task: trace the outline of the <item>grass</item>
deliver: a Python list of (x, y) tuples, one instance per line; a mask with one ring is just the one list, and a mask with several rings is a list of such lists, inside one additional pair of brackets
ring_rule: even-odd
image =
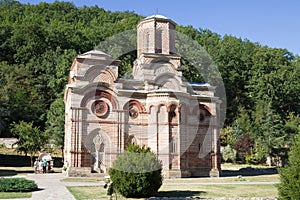
[[(270, 184), (242, 184), (244, 185), (236, 184), (230, 184), (198, 185), (193, 185), (187, 184), (185, 185), (176, 186), (174, 185), (163, 185), (155, 196), (160, 197), (177, 197), (210, 198), (236, 198), (265, 197), (269, 197), (269, 198), (278, 196), (276, 185)], [(77, 200), (92, 199), (97, 200), (95, 199), (103, 200), (109, 199), (111, 198), (105, 194), (107, 190), (102, 187), (80, 187), (68, 187), (69, 190)], [(118, 195), (118, 199), (126, 199), (126, 198), (119, 196)], [(126, 200), (132, 200), (134, 199), (128, 198)]]
[[(89, 199), (98, 200), (109, 200), (110, 198), (111, 197), (107, 195), (107, 189), (102, 188), (104, 187), (96, 186), (89, 187), (87, 186), (79, 186), (73, 187), (67, 186), (68, 189), (72, 194), (75, 198), (77, 200), (85, 200)], [(138, 200), (140, 199), (134, 198), (136, 199), (126, 198), (123, 197), (119, 195), (118, 194), (117, 199), (122, 200), (122, 199), (131, 200)]]
[(238, 170), (242, 168), (252, 167), (253, 168), (271, 168), (267, 165), (257, 165), (241, 164), (226, 163), (222, 163), (221, 167), (223, 171), (224, 170)]
[(0, 192), (0, 199), (7, 199), (22, 198), (30, 198), (32, 197), (32, 193), (30, 192)]
[[(163, 196), (175, 197), (178, 193), (182, 197), (192, 197), (211, 198), (224, 197), (228, 198), (241, 197), (277, 197), (277, 190), (276, 185), (272, 184), (233, 184), (219, 184), (207, 185), (203, 184), (199, 185), (193, 185), (188, 184), (182, 185), (177, 186), (173, 185), (172, 186), (168, 185), (163, 185), (160, 189), (158, 195)], [(164, 195), (160, 195), (160, 193), (163, 194)]]
[[(160, 197), (182, 197), (205, 198), (235, 198), (266, 197), (273, 198), (278, 196), (277, 188), (275, 183), (279, 183), (280, 179), (278, 174), (272, 174), (270, 175), (244, 176), (240, 179), (235, 176), (215, 178), (194, 178), (172, 179), (165, 179), (163, 184), (159, 191), (155, 196)], [(110, 199), (110, 197), (106, 195), (106, 190), (102, 187), (67, 187), (77, 200), (88, 199)], [(249, 165), (239, 165), (225, 164), (225, 166), (222, 165), (222, 169), (229, 170), (238, 171), (239, 169), (249, 167)], [(262, 165), (263, 166), (250, 166), (253, 168), (268, 168)], [(82, 181), (82, 178), (73, 178), (74, 181)], [(118, 199), (124, 199), (126, 198), (118, 196)], [(64, 181), (72, 180), (68, 178)]]
[[(24, 152), (20, 152), (15, 148), (7, 148), (6, 146), (2, 145), (0, 145), (0, 154), (7, 155), (16, 155), (23, 156), (21, 155), (25, 156), (25, 153)], [(62, 157), (62, 153), (60, 149), (53, 149), (51, 153), (51, 156), (54, 157)], [(39, 153), (38, 152), (33, 156), (38, 157), (39, 155)]]
[(3, 146), (0, 146), (0, 154), (9, 155), (20, 155), (16, 150), (11, 148), (7, 148)]
[(76, 199), (76, 200), (91, 199), (95, 199), (95, 200), (99, 198), (100, 199), (104, 199), (108, 197), (106, 194), (106, 189), (105, 191), (103, 187), (95, 187), (79, 186), (73, 187), (75, 186), (68, 186), (67, 188), (72, 194)]
[[(164, 183), (170, 184), (170, 183), (174, 184), (179, 183), (177, 184), (184, 183), (222, 183), (235, 182), (239, 182), (240, 180), (236, 177), (221, 177), (219, 178), (192, 178), (174, 179), (166, 179), (165, 178)], [(280, 180), (278, 173), (273, 175), (268, 175), (250, 176), (242, 176), (243, 181), (252, 182), (279, 182)]]
[(63, 182), (96, 182), (104, 180), (104, 178), (100, 177), (67, 177), (69, 178), (65, 178), (59, 181)]

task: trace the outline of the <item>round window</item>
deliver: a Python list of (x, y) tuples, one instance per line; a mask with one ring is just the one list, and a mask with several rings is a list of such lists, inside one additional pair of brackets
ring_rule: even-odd
[(138, 112), (138, 108), (134, 107), (131, 107), (129, 110), (129, 116), (134, 119), (137, 118), (139, 113)]
[(109, 112), (109, 108), (108, 104), (105, 101), (101, 100), (97, 100), (99, 101), (95, 101), (92, 106), (93, 113), (98, 117), (105, 117), (107, 116)]

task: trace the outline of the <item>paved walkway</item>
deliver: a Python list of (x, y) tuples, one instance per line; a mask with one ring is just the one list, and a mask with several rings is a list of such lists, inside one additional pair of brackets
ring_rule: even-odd
[(32, 192), (32, 198), (24, 198), (19, 200), (39, 200), (43, 199), (48, 200), (57, 200), (61, 199), (66, 200), (76, 200), (73, 196), (68, 190), (65, 186), (103, 186), (105, 182), (99, 181), (101, 182), (61, 182), (60, 180), (64, 178), (66, 178), (66, 176), (61, 173), (55, 173), (51, 174), (28, 174), (26, 177), (27, 179), (34, 180), (38, 186), (38, 191), (36, 191)]

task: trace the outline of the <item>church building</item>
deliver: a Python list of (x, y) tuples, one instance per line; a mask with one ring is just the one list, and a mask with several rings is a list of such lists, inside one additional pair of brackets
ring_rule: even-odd
[(64, 157), (69, 176), (90, 176), (103, 173), (107, 173), (116, 157), (124, 152), (129, 142), (150, 147), (162, 162), (163, 166), (163, 176), (170, 177), (220, 176), (220, 151), (219, 134), (220, 130), (219, 113), (220, 99), (214, 95), (214, 87), (208, 84), (189, 83), (185, 81), (182, 75), (184, 68), (181, 64), (181, 57), (176, 54), (175, 42), (176, 36), (175, 30), (176, 26), (175, 22), (161, 15), (154, 15), (141, 20), (137, 25), (137, 58), (133, 64), (132, 79), (118, 78), (118, 66), (120, 62), (103, 52), (94, 50), (78, 55), (74, 60), (70, 69), (69, 81), (65, 91), (65, 136)]

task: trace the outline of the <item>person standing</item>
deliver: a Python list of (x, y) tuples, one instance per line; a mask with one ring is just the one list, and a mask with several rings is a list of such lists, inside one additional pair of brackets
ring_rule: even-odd
[(44, 159), (43, 164), (43, 174), (46, 173), (47, 163), (46, 159)]
[(36, 175), (38, 170), (39, 164), (39, 162), (37, 158), (34, 163), (34, 172)]
[(43, 161), (41, 159), (39, 162), (39, 171), (38, 169), (39, 173), (42, 173), (43, 169)]

